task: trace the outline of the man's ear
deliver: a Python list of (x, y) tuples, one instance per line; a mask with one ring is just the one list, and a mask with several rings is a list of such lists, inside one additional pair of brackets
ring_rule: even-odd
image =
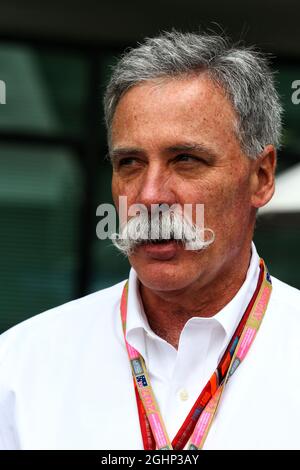
[(252, 191), (251, 200), (253, 208), (259, 208), (267, 204), (273, 196), (275, 188), (275, 180), (276, 160), (277, 162), (276, 153), (276, 148), (272, 145), (268, 145), (253, 163), (251, 181)]

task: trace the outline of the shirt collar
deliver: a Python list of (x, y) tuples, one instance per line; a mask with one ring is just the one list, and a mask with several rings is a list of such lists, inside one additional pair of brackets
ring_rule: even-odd
[[(218, 324), (224, 329), (225, 336), (221, 352), (219, 358), (221, 357), (224, 351), (245, 311), (248, 304), (249, 303), (257, 285), (259, 274), (259, 257), (253, 242), (252, 245), (252, 254), (245, 280), (237, 293), (226, 306), (222, 308), (217, 314), (212, 317), (207, 318), (201, 317), (193, 317), (186, 323), (185, 327), (191, 322), (198, 326), (203, 325), (207, 322)], [(131, 268), (129, 276), (128, 291), (128, 308), (127, 317), (126, 336), (129, 343), (139, 351), (146, 360), (145, 333), (159, 339), (150, 328), (143, 306), (139, 290), (139, 282), (137, 274), (135, 270)]]
[(127, 312), (126, 331), (126, 336), (127, 340), (144, 358), (146, 361), (146, 357), (145, 332), (150, 335), (154, 334), (151, 329), (146, 316), (139, 290), (139, 280), (136, 272), (132, 267), (129, 274), (128, 287)]
[[(232, 336), (237, 325), (244, 313), (249, 303), (257, 285), (259, 274), (259, 258), (254, 244), (252, 242), (252, 253), (249, 266), (244, 283), (242, 285), (239, 290), (229, 303), (222, 308), (213, 318), (217, 320), (223, 327), (227, 336), (231, 337)], [(234, 317), (236, 321), (231, 321)]]

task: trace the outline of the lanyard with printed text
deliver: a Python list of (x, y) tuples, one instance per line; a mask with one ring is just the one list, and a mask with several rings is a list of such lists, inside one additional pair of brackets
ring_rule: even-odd
[(260, 273), (256, 289), (232, 338), (215, 371), (197, 399), (180, 429), (171, 443), (154, 394), (144, 360), (140, 353), (129, 344), (126, 339), (126, 321), (127, 313), (128, 281), (124, 287), (121, 300), (121, 314), (124, 336), (133, 376), (140, 423), (144, 446), (144, 450), (180, 450), (184, 449), (188, 442), (188, 450), (202, 449), (209, 430), (216, 412), (226, 383), (236, 370), (245, 357), (252, 344), (265, 314), (271, 293), (272, 287), (270, 276), (263, 260), (260, 258)]

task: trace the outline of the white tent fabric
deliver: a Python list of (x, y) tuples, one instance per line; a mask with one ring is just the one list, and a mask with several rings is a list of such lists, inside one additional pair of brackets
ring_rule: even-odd
[(276, 181), (276, 187), (274, 196), (268, 204), (259, 210), (259, 214), (263, 215), (267, 213), (290, 212), (300, 212), (300, 164), (296, 164), (287, 170), (277, 176)]

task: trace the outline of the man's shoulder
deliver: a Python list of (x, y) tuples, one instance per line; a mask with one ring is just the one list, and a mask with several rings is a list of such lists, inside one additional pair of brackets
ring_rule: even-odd
[(272, 276), (272, 281), (273, 289), (270, 302), (277, 310), (285, 314), (285, 316), (295, 316), (300, 322), (300, 290)]
[(36, 338), (41, 342), (52, 335), (54, 336), (62, 332), (73, 334), (91, 328), (96, 324), (100, 326), (108, 322), (112, 316), (119, 308), (122, 290), (126, 280), (109, 287), (95, 292), (50, 309), (34, 316), (16, 325), (0, 335), (0, 357), (5, 350), (15, 343), (28, 343)]
[(277, 278), (272, 276), (272, 283), (274, 290), (274, 294), (278, 300), (289, 303), (295, 303), (296, 306), (300, 307), (299, 303), (300, 299), (300, 290), (282, 281)]

